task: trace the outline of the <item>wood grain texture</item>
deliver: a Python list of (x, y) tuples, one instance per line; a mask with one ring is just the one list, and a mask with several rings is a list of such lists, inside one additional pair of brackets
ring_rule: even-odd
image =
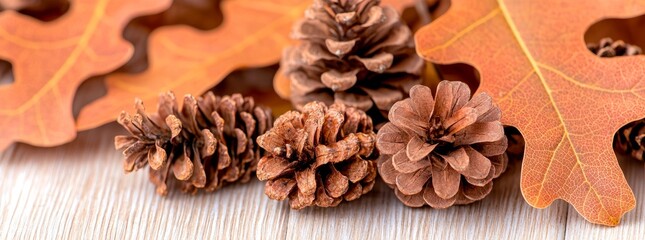
[(163, 238), (188, 239), (434, 239), (639, 239), (645, 236), (644, 204), (645, 184), (642, 163), (624, 162), (623, 167), (639, 201), (636, 210), (627, 214), (622, 224), (615, 228), (604, 227), (588, 223), (561, 201), (544, 210), (531, 208), (523, 200), (519, 190), (520, 163), (514, 163), (495, 184), (494, 190), (488, 198), (475, 204), (442, 210), (408, 208), (399, 203), (389, 188), (380, 182), (372, 192), (357, 200), (332, 209), (313, 208), (300, 211), (291, 211), (285, 202), (272, 201), (264, 196), (262, 183), (258, 181), (230, 186), (214, 194), (187, 195), (172, 190), (167, 198), (157, 196), (145, 173), (141, 172), (125, 175), (121, 167), (121, 154), (113, 149), (112, 136), (121, 131), (117, 125), (113, 124), (92, 131), (81, 133), (77, 140), (61, 147), (46, 149), (17, 144), (0, 154), (0, 239), (79, 239), (158, 239)]
[(286, 233), (287, 207), (264, 197), (263, 186), (258, 180), (248, 184), (240, 184), (225, 188), (216, 194), (198, 194), (193, 196), (171, 191), (167, 198), (156, 196), (154, 186), (149, 183), (146, 172), (124, 175), (121, 164), (121, 154), (113, 149), (112, 136), (121, 129), (112, 124), (97, 130), (83, 133), (72, 143), (53, 149), (41, 149), (25, 145), (15, 145), (4, 153), (0, 162), (0, 172), (3, 178), (0, 188), (2, 199), (0, 203), (0, 239), (49, 238), (78, 239), (138, 239), (142, 238), (161, 239), (253, 239), (261, 236), (283, 239)]
[(494, 183), (493, 191), (485, 200), (470, 205), (454, 207), (442, 210), (437, 210), (426, 207), (422, 208), (409, 208), (400, 203), (390, 188), (381, 182), (375, 190), (357, 201), (351, 202), (332, 209), (306, 209), (302, 211), (289, 211), (289, 228), (296, 225), (299, 231), (287, 231), (288, 239), (295, 239), (299, 236), (329, 236), (328, 239), (426, 239), (432, 237), (439, 239), (478, 239), (482, 238), (501, 239), (560, 239), (564, 238), (567, 208), (565, 204), (559, 203), (545, 210), (534, 209), (524, 202), (519, 190), (519, 164), (512, 164), (510, 171)]

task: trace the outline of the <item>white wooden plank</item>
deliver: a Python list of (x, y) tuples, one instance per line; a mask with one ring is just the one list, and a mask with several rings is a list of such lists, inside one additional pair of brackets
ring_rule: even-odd
[(643, 164), (636, 162), (622, 162), (627, 178), (637, 197), (638, 205), (635, 210), (627, 214), (619, 227), (611, 228), (588, 223), (561, 201), (544, 210), (533, 209), (525, 203), (519, 190), (520, 163), (512, 163), (509, 170), (496, 184), (490, 196), (480, 203), (441, 210), (408, 208), (399, 203), (388, 187), (380, 183), (373, 192), (356, 201), (331, 209), (312, 208), (300, 211), (289, 211), (287, 203), (269, 200), (263, 193), (263, 183), (258, 181), (230, 186), (216, 193), (192, 196), (172, 191), (169, 197), (163, 198), (156, 195), (144, 172), (124, 175), (121, 166), (121, 154), (112, 148), (112, 136), (120, 127), (112, 125), (80, 134), (78, 141), (56, 148), (38, 148), (21, 144), (15, 145), (0, 154), (0, 239), (45, 238), (126, 238), (131, 239), (156, 238), (281, 239), (323, 238), (334, 239), (565, 239), (600, 239), (642, 239), (645, 234), (644, 209), (645, 185)]
[(356, 201), (343, 204), (333, 209), (307, 209), (300, 211), (290, 211), (287, 239), (299, 239), (303, 236), (324, 236), (324, 239), (560, 239), (564, 239), (567, 206), (562, 201), (544, 210), (534, 209), (524, 202), (519, 189), (520, 163), (512, 163), (507, 173), (495, 183), (493, 192), (483, 201), (465, 206), (458, 206), (443, 210), (436, 210), (429, 208), (409, 208), (402, 205), (387, 186), (379, 183), (373, 192)]
[(0, 239), (35, 238), (96, 239), (100, 238), (135, 239), (149, 238), (198, 239), (238, 239), (285, 238), (287, 210), (277, 202), (268, 200), (263, 193), (263, 184), (258, 181), (230, 186), (212, 194), (187, 195), (178, 191), (170, 193), (167, 198), (157, 197), (153, 186), (148, 181), (147, 171), (124, 175), (121, 163), (121, 154), (113, 149), (112, 136), (120, 127), (112, 125), (81, 134), (77, 141), (57, 148), (43, 149), (20, 144), (10, 148), (1, 155), (0, 172), (2, 179), (0, 186), (1, 197), (0, 206)]
[(642, 162), (631, 160), (621, 160), (619, 162), (628, 182), (636, 197), (637, 203), (635, 209), (630, 212), (626, 213), (619, 226), (615, 227), (608, 227), (589, 223), (583, 218), (572, 208), (569, 211), (566, 235), (566, 239), (587, 239), (591, 240), (596, 239), (621, 239), (625, 240), (634, 239), (645, 239), (645, 169)]

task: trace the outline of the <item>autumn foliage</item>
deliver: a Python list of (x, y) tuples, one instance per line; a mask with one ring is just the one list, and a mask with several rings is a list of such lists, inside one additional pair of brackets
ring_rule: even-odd
[[(583, 11), (580, 1), (470, 0), (424, 1), (437, 12), (409, 14), (423, 7), (422, 0), (382, 0), (382, 5), (393, 6), (415, 31), (420, 26), (415, 35), (416, 52), (428, 62), (424, 84), (435, 85), (444, 77), (452, 76), (440, 66), (459, 63), (475, 67), (480, 83), (472, 79), (447, 79), (464, 81), (491, 96), (502, 112), (501, 123), (518, 128), (526, 142), (522, 166), (521, 190), (527, 202), (536, 208), (545, 208), (558, 198), (567, 201), (590, 222), (612, 226), (617, 225), (624, 214), (634, 208), (636, 200), (623, 175), (612, 147), (615, 133), (623, 126), (645, 116), (645, 80), (644, 75), (645, 56), (602, 58), (589, 51), (585, 42), (590, 26), (608, 18), (631, 18), (645, 13), (645, 1), (585, 1)], [(290, 34), (295, 21), (301, 18), (312, 0), (87, 0), (66, 2), (61, 0), (32, 1), (27, 6), (20, 1), (0, 0), (0, 58), (10, 63), (0, 63), (0, 151), (16, 141), (37, 146), (56, 146), (73, 140), (78, 131), (91, 129), (114, 121), (121, 110), (130, 109), (135, 97), (154, 104), (159, 93), (171, 91), (178, 96), (189, 94), (197, 96), (211, 89), (236, 70), (269, 66), (279, 63), (284, 48), (293, 44)], [(95, 76), (103, 76), (107, 93), (83, 107), (75, 120), (72, 107), (77, 90), (82, 83)], [(284, 76), (275, 75), (277, 93), (286, 98), (290, 90)], [(439, 18), (436, 5), (450, 8)], [(273, 76), (252, 81), (273, 81)]]
[[(443, 64), (461, 62), (473, 65), (480, 72), (481, 82), (479, 91), (489, 93), (501, 107), (503, 114), (502, 123), (518, 127), (526, 142), (521, 183), (522, 193), (529, 204), (539, 208), (547, 207), (556, 199), (562, 199), (570, 203), (589, 221), (607, 225), (617, 225), (624, 213), (634, 208), (635, 198), (625, 179), (612, 149), (613, 135), (620, 127), (644, 115), (645, 82), (642, 76), (645, 57), (601, 59), (587, 50), (583, 37), (587, 28), (595, 22), (608, 17), (629, 17), (645, 12), (642, 2), (628, 6), (606, 1), (587, 1), (585, 11), (580, 11), (580, 5), (572, 1), (541, 0), (537, 1), (453, 0), (452, 7), (444, 16), (417, 32), (416, 39), (419, 54), (430, 61)], [(535, 11), (546, 8), (550, 11)]]

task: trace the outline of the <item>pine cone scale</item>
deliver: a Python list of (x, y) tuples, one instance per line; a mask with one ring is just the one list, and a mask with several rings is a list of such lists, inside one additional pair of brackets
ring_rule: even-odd
[(347, 92), (335, 92), (333, 96), (335, 102), (339, 102), (345, 105), (355, 107), (359, 109), (371, 109), (374, 104), (374, 103), (369, 96), (358, 94)]
[(344, 200), (347, 201), (352, 201), (358, 199), (363, 193), (362, 185), (358, 184), (354, 184), (356, 185), (352, 185), (352, 186), (347, 192), (344, 197)]
[(401, 131), (395, 124), (385, 124), (379, 131), (377, 136), (376, 147), (380, 150), (382, 154), (393, 155), (397, 153), (402, 149), (406, 148), (407, 142), (405, 136), (398, 133)]
[(472, 185), (482, 187), (489, 183), (493, 178), (495, 175), (496, 170), (495, 169), (494, 167), (491, 167), (488, 173), (485, 178), (480, 179), (469, 177), (464, 177), (467, 182)]
[(321, 185), (317, 188), (316, 193), (316, 197), (314, 203), (318, 206), (334, 206), (341, 202), (340, 201), (329, 196), (326, 191), (322, 185), (321, 180), (317, 180), (320, 182), (317, 184)]
[(324, 186), (328, 194), (333, 198), (339, 198), (343, 196), (347, 191), (349, 187), (349, 179), (338, 171), (333, 165), (331, 168), (331, 172), (327, 178)]
[(135, 143), (137, 140), (136, 138), (128, 136), (124, 136), (120, 135), (115, 137), (115, 142), (114, 144), (116, 149), (121, 149), (125, 148), (125, 147)]
[(473, 123), (469, 126), (465, 127), (460, 134), (455, 134), (455, 144), (460, 145), (470, 145), (479, 143), (483, 143), (496, 142), (506, 137), (503, 133), (503, 125), (499, 122), (485, 122), (483, 123)]
[(448, 135), (453, 135), (467, 127), (468, 127), (475, 123), (478, 117), (476, 110), (473, 108), (468, 107), (464, 107), (453, 113), (452, 117), (449, 118), (443, 121), (442, 126), (448, 133)]
[(432, 181), (432, 185), (435, 186), (434, 190), (437, 195), (438, 196), (444, 199), (449, 199), (453, 197), (458, 193), (461, 179), (461, 175), (456, 171), (452, 168), (448, 167), (441, 169), (435, 166), (431, 168)]
[(477, 151), (468, 146), (464, 148), (468, 156), (469, 161), (468, 166), (465, 170), (461, 172), (464, 176), (476, 179), (485, 179), (488, 174), (491, 167), (491, 163), (489, 159)]
[[(387, 155), (383, 155), (379, 160), (378, 167), (380, 175), (383, 181), (387, 184), (391, 186), (395, 185), (396, 183), (396, 178), (398, 175), (399, 171), (394, 167), (393, 160), (392, 158), (388, 158)], [(418, 169), (413, 170), (415, 171), (405, 172), (407, 173), (411, 173), (417, 171)]]
[[(358, 39), (355, 39), (343, 41), (339, 41), (332, 39), (325, 39), (325, 45), (328, 51), (339, 57), (341, 57), (346, 54), (350, 52), (354, 47), (356, 44)], [(333, 59), (329, 59), (327, 60), (331, 60)]]
[(321, 76), (321, 81), (326, 87), (330, 88), (335, 91), (343, 91), (347, 90), (356, 84), (357, 79), (356, 74), (359, 72), (356, 70), (348, 72), (342, 73), (335, 70), (329, 70), (331, 71), (324, 72)]
[(403, 94), (399, 91), (391, 89), (383, 88), (372, 89), (364, 87), (359, 87), (359, 89), (365, 92), (372, 100), (376, 106), (379, 110), (383, 110), (385, 111), (391, 109), (394, 104), (404, 98)]
[(408, 160), (412, 162), (417, 162), (427, 157), (429, 153), (433, 151), (439, 144), (431, 144), (417, 137), (411, 137), (408, 143), (407, 143), (405, 155), (406, 155)]
[(182, 157), (178, 158), (174, 164), (172, 166), (172, 170), (174, 175), (178, 180), (183, 181), (188, 180), (192, 175), (194, 169), (193, 166), (194, 166), (192, 162), (185, 152), (182, 156)]
[(396, 185), (401, 192), (402, 193), (407, 195), (411, 195), (416, 194), (421, 192), (426, 183), (431, 177), (431, 170), (430, 172), (431, 167), (427, 167), (418, 170), (412, 173), (405, 173), (399, 174), (396, 178)]
[(422, 196), (422, 200), (426, 202), (420, 205), (427, 204), (432, 207), (438, 209), (442, 209), (447, 208), (453, 205), (457, 202), (458, 195), (453, 196), (449, 198), (443, 198), (439, 196), (434, 188), (434, 184), (429, 183), (425, 188), (422, 194), (418, 194)]
[(148, 158), (147, 156), (148, 163), (152, 169), (158, 169), (162, 167), (167, 158), (167, 155), (165, 150), (160, 146), (159, 147), (159, 142), (155, 142), (155, 148), (151, 148), (148, 152)]
[(412, 109), (412, 102), (409, 98), (398, 102), (394, 104), (390, 110), (389, 118), (391, 123), (401, 130), (420, 136), (424, 136), (427, 131), (426, 122)]
[(265, 188), (265, 193), (270, 199), (279, 200), (284, 200), (288, 198), (289, 194), (296, 186), (296, 181), (292, 179), (280, 178), (279, 179), (271, 180), (267, 181)]
[(508, 138), (504, 137), (500, 139), (500, 140), (492, 142), (480, 142), (476, 145), (472, 147), (474, 148), (482, 154), (486, 156), (494, 156), (501, 155), (505, 152), (508, 145)]
[(170, 162), (168, 160), (166, 164), (159, 170), (161, 171), (156, 171), (152, 169), (150, 169), (149, 180), (156, 186), (156, 192), (160, 195), (166, 195), (167, 193), (167, 188), (166, 181), (167, 181), (170, 168), (169, 166)]
[(427, 203), (424, 201), (424, 197), (423, 194), (406, 195), (402, 193), (397, 189), (396, 191), (395, 189), (395, 194), (397, 197), (399, 199), (407, 205), (411, 207), (420, 207)]
[(297, 191), (293, 194), (293, 197), (290, 197), (290, 204), (291, 208), (298, 210), (298, 209), (302, 209), (312, 204), (315, 200), (314, 196), (312, 195), (305, 195), (300, 192), (301, 191)]
[(468, 154), (464, 148), (460, 148), (456, 150), (451, 152), (446, 155), (440, 155), (441, 158), (446, 162), (454, 169), (460, 172), (466, 171), (470, 164), (470, 158)]
[(402, 151), (392, 156), (392, 164), (395, 170), (402, 173), (412, 173), (418, 170), (432, 165), (432, 161), (428, 158), (425, 157), (417, 161), (410, 161), (406, 153)]
[(437, 88), (436, 98), (432, 118), (447, 119), (452, 116), (454, 111), (458, 110), (464, 107), (470, 98), (470, 91), (468, 87), (464, 84), (446, 84), (441, 89)]
[(315, 172), (312, 168), (308, 168), (302, 171), (298, 171), (295, 173), (295, 177), (299, 191), (300, 191), (305, 195), (312, 195), (313, 197), (315, 190), (316, 192), (316, 185)]
[(463, 193), (466, 198), (472, 201), (477, 201), (482, 199), (492, 191), (492, 189), (493, 184), (489, 183), (482, 187), (474, 187), (472, 184), (471, 186), (464, 189)]
[(272, 157), (264, 156), (258, 164), (258, 168), (256, 174), (258, 178), (262, 181), (275, 178), (279, 176), (285, 172), (292, 164), (286, 159), (279, 157)]
[(346, 175), (351, 183), (356, 183), (363, 179), (367, 177), (369, 173), (369, 164), (368, 162), (357, 157), (354, 161), (349, 164), (342, 172), (345, 177)]

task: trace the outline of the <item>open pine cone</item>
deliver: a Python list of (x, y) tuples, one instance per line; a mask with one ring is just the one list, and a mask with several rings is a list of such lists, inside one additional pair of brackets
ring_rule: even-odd
[(124, 150), (124, 170), (130, 172), (150, 165), (150, 179), (157, 187), (157, 192), (162, 195), (167, 195), (169, 176), (171, 171), (183, 191), (193, 193), (202, 188), (210, 192), (215, 191), (230, 182), (247, 182), (257, 167), (257, 163), (264, 152), (254, 143), (254, 139), (271, 128), (272, 122), (271, 112), (267, 108), (256, 106), (253, 99), (236, 94), (231, 96), (217, 97), (211, 92), (197, 99), (189, 95), (185, 96), (183, 107), (179, 110), (173, 93), (160, 94), (158, 106), (158, 110), (155, 114), (147, 115), (140, 99), (135, 104), (137, 113), (132, 116), (123, 111), (117, 120), (131, 135), (115, 137), (115, 148)]
[(389, 113), (390, 122), (384, 125), (379, 131), (377, 137), (377, 146), (381, 154), (378, 168), (382, 178), (389, 186), (395, 189), (396, 196), (407, 206), (418, 207), (427, 204), (434, 208), (446, 208), (456, 204), (466, 204), (482, 199), (491, 192), (493, 180), (506, 170), (508, 159), (505, 153), (507, 142), (500, 119), (501, 113), (498, 107), (493, 104), (490, 96), (484, 93), (477, 94), (470, 100), (470, 91), (466, 83), (443, 81), (439, 83), (434, 102), (431, 91), (428, 87), (419, 85), (411, 89), (411, 97), (396, 103)]
[(320, 101), (328, 105), (337, 102), (369, 112), (372, 117), (385, 117), (393, 104), (407, 96), (410, 88), (421, 81), (420, 74), (425, 63), (415, 52), (413, 39), (411, 31), (400, 19), (394, 8), (379, 6), (381, 0), (315, 0), (313, 5), (306, 11), (306, 17), (295, 24), (292, 35), (295, 39), (302, 40), (299, 45), (285, 49), (281, 63), (281, 73), (286, 75), (291, 84), (291, 100), (297, 109), (302, 110), (305, 104), (312, 101)]
[(331, 207), (336, 206), (344, 200), (348, 201), (355, 200), (373, 188), (377, 173), (375, 160), (379, 154), (375, 151), (375, 136), (371, 119), (362, 111), (337, 103), (333, 104), (329, 108), (322, 102), (313, 102), (304, 106), (303, 112), (291, 111), (280, 116), (274, 123), (275, 127), (257, 139), (258, 144), (268, 152), (258, 163), (257, 176), (261, 181), (266, 181), (265, 192), (271, 199), (280, 200), (290, 199), (291, 208), (300, 209), (310, 206)]
[(639, 55), (643, 52), (640, 47), (634, 45), (628, 44), (621, 40), (614, 41), (613, 39), (607, 37), (600, 40), (598, 44), (594, 43), (588, 43), (587, 46), (588, 49), (598, 56), (602, 57), (606, 57), (627, 56)]
[(645, 119), (643, 119), (629, 124), (619, 130), (617, 136), (616, 134), (615, 146), (619, 151), (629, 155), (634, 158), (642, 161), (644, 159), (645, 151)]

